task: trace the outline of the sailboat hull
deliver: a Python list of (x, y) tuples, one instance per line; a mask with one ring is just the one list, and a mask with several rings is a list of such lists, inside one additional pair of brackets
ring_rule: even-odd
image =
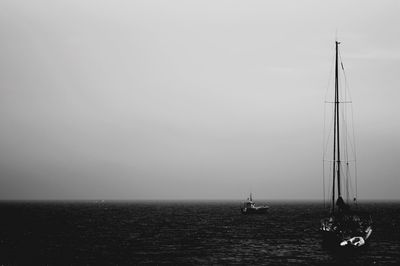
[(264, 214), (268, 212), (269, 207), (267, 206), (261, 206), (259, 207), (246, 208), (241, 208), (241, 213), (244, 214)]
[(321, 226), (320, 230), (323, 236), (323, 242), (326, 246), (337, 247), (346, 247), (357, 248), (361, 247), (365, 245), (372, 232), (372, 226), (367, 224), (368, 221), (361, 221), (357, 224), (349, 225), (344, 225), (337, 221), (332, 218), (321, 220)]

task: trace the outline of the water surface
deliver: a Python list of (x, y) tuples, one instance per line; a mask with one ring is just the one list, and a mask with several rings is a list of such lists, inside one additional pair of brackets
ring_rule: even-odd
[(267, 202), (271, 207), (267, 215), (241, 215), (239, 207), (241, 202), (229, 201), (204, 202), (185, 201), (169, 201), (165, 202), (149, 201), (111, 201), (67, 202), (56, 201), (54, 202), (0, 202), (0, 264), (10, 265), (21, 264), (79, 265), (118, 264), (122, 265), (131, 264), (232, 264), (309, 265), (400, 265), (400, 203), (364, 203), (363, 208), (372, 214), (375, 228), (368, 246), (353, 254), (342, 254), (323, 248), (318, 230), (320, 220), (325, 214), (321, 204), (316, 202)]

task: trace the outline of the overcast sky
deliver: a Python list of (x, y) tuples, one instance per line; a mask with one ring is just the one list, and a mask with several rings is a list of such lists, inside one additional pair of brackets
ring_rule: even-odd
[(400, 119), (400, 1), (394, 1), (179, 1), (175, 0), (165, 1), (30, 1), (0, 0), (0, 199), (243, 199), (251, 190), (258, 199), (322, 199), (322, 168), (324, 101), (333, 63), (335, 35), (341, 42), (341, 52), (353, 101), (358, 163), (358, 189), (360, 199), (399, 199)]

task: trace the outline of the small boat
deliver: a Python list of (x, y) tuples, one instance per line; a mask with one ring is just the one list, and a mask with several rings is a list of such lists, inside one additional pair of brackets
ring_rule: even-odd
[[(372, 232), (372, 220), (369, 214), (354, 210), (357, 205), (357, 174), (355, 166), (355, 196), (353, 199), (355, 206), (350, 207), (349, 200), (349, 191), (352, 187), (352, 176), (350, 168), (350, 163), (355, 163), (355, 147), (346, 148), (355, 141), (350, 141), (348, 132), (349, 127), (345, 112), (347, 109), (340, 104), (352, 103), (346, 99), (346, 87), (339, 90), (339, 73), (339, 64), (344, 73), (343, 63), (339, 61), (338, 50), (339, 42), (335, 40), (335, 78), (334, 101), (326, 103), (334, 104), (333, 109), (333, 133), (332, 146), (328, 145), (330, 134), (326, 142), (324, 138), (324, 143), (329, 151), (324, 150), (324, 170), (325, 168), (325, 154), (329, 154), (333, 155), (333, 159), (329, 160), (329, 174), (332, 178), (330, 182), (331, 186), (330, 212), (328, 217), (321, 220), (320, 230), (323, 236), (324, 244), (333, 247), (345, 247), (358, 248), (365, 245)], [(354, 153), (354, 160), (349, 158), (350, 151)], [(325, 169), (324, 171), (324, 196), (325, 194)], [(346, 194), (347, 203), (343, 198)]]
[(266, 205), (262, 206), (255, 206), (255, 203), (252, 198), (252, 195), (251, 192), (249, 198), (243, 203), (243, 207), (241, 207), (241, 213), (244, 214), (261, 214), (266, 213), (269, 208), (270, 207)]

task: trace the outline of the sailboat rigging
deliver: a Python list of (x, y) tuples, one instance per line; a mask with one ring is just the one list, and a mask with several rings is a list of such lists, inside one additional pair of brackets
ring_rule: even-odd
[[(347, 131), (347, 125), (343, 115), (341, 120), (341, 111), (341, 104), (348, 103), (346, 100), (346, 92), (344, 96), (340, 95), (339, 82), (339, 46), (340, 42), (335, 41), (335, 77), (333, 109), (333, 135), (332, 156), (331, 167), (332, 181), (330, 207), (330, 212), (329, 216), (321, 220), (321, 225), (320, 229), (324, 236), (324, 240), (331, 244), (338, 246), (357, 247), (363, 246), (372, 233), (372, 220), (368, 215), (357, 213), (351, 209), (348, 203), (349, 195), (349, 187), (351, 183), (349, 181), (349, 161), (347, 147), (347, 142), (348, 138), (347, 133), (340, 133)], [(343, 200), (342, 189), (344, 185), (347, 203)], [(343, 178), (342, 171), (344, 165), (346, 174)], [(340, 65), (344, 73), (344, 67), (341, 61)], [(341, 148), (344, 148), (342, 155)], [(356, 203), (356, 196), (354, 200)]]

